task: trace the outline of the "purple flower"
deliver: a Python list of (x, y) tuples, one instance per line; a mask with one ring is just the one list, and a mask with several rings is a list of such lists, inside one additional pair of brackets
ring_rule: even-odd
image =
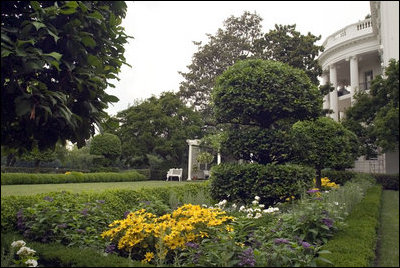
[(333, 224), (334, 220), (329, 218), (323, 218), (322, 221), (324, 224), (330, 228), (334, 225)]
[(51, 202), (55, 199), (51, 198), (53, 197), (45, 196), (43, 199), (48, 201)]
[(86, 231), (82, 229), (76, 229), (76, 232), (81, 233), (85, 233)]
[(124, 219), (127, 218), (127, 217), (130, 212), (131, 211), (125, 211), (124, 215)]
[(105, 200), (97, 200), (95, 201), (101, 204), (104, 204), (105, 202)]
[(307, 193), (315, 193), (320, 191), (317, 189), (310, 189), (312, 190), (308, 190)]
[(255, 259), (253, 249), (250, 247), (243, 251), (239, 257), (240, 259), (239, 266), (251, 266), (251, 267), (255, 266)]
[(88, 208), (84, 208), (81, 212), (82, 215), (87, 216), (88, 212)]
[(309, 242), (303, 241), (302, 240), (301, 244), (304, 248), (308, 248), (311, 247), (311, 244), (307, 243)]
[(278, 245), (279, 244), (288, 244), (289, 242), (289, 240), (281, 238), (278, 238), (274, 240), (274, 243)]
[(106, 253), (110, 253), (115, 252), (116, 248), (116, 245), (115, 244), (111, 244), (107, 246), (105, 250)]
[(199, 248), (199, 245), (196, 243), (192, 242), (188, 242), (187, 241), (186, 246), (190, 248), (197, 249)]

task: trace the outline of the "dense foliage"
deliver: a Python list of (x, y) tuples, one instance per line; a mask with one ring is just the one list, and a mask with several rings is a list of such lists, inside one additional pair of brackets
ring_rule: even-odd
[(208, 41), (205, 45), (200, 42), (194, 42), (198, 47), (198, 51), (193, 55), (191, 64), (187, 66), (189, 71), (180, 73), (185, 80), (181, 82), (180, 89), (180, 93), (183, 99), (188, 103), (194, 106), (197, 110), (201, 111), (207, 125), (213, 125), (211, 99), (211, 93), (215, 85), (216, 78), (220, 75), (230, 66), (241, 60), (252, 58), (265, 59), (284, 62), (295, 68), (303, 69), (314, 84), (318, 84), (317, 76), (321, 74), (321, 68), (318, 63), (317, 58), (319, 52), (323, 50), (322, 46), (314, 45), (320, 38), (309, 33), (306, 35), (302, 35), (295, 29), (297, 25), (275, 25), (275, 29), (263, 34), (261, 23), (263, 19), (257, 14), (246, 11), (239, 17), (232, 16), (226, 19), (223, 24), (224, 28), (219, 28), (215, 35), (207, 34)]
[(119, 25), (125, 16), (127, 7), (123, 1), (16, 1), (3, 1), (1, 5), (1, 90), (2, 104), (1, 145), (17, 149), (21, 152), (25, 150), (31, 151), (33, 142), (37, 141), (40, 150), (54, 146), (57, 140), (77, 142), (79, 147), (83, 146), (88, 138), (95, 133), (94, 125), (101, 122), (109, 103), (119, 101), (116, 97), (106, 93), (105, 89), (109, 86), (114, 87), (106, 80), (116, 79), (124, 60), (124, 45), (129, 37), (124, 32), (124, 28)]
[(307, 189), (312, 187), (315, 176), (315, 170), (311, 168), (297, 165), (273, 165), (275, 164), (262, 165), (261, 164), (220, 164), (212, 168), (211, 189), (211, 194), (214, 199), (219, 200), (225, 199), (229, 201), (244, 203), (252, 199), (256, 195), (260, 197), (263, 204), (270, 206), (278, 202), (283, 201), (290, 196), (294, 196), (297, 198)]
[(172, 167), (177, 166), (186, 167), (188, 146), (186, 142), (187, 139), (200, 138), (202, 126), (200, 116), (189, 108), (181, 101), (177, 95), (171, 92), (163, 92), (160, 97), (152, 97), (138, 104), (118, 113), (117, 117), (120, 121), (120, 126), (118, 133), (122, 143), (122, 160), (124, 165), (136, 167), (160, 167), (164, 166), (167, 170)]
[(243, 60), (230, 67), (218, 78), (213, 93), (214, 111), (217, 122), (224, 124), (227, 131), (227, 139), (224, 143), (227, 150), (237, 159), (253, 160), (263, 164), (274, 162), (282, 163), (288, 160), (291, 145), (289, 131), (292, 124), (298, 120), (311, 119), (320, 116), (322, 108), (322, 99), (317, 88), (303, 71), (283, 63), (265, 60)]
[(104, 166), (109, 166), (115, 164), (119, 158), (121, 154), (121, 141), (118, 136), (109, 133), (105, 133), (94, 136), (90, 144), (90, 154), (95, 155), (99, 155), (105, 158), (97, 160), (103, 160), (98, 163)]
[(355, 134), (344, 127), (339, 123), (328, 117), (321, 117), (313, 121), (299, 121), (294, 124), (291, 131), (293, 146), (293, 158), (295, 162), (312, 166), (317, 170), (317, 187), (320, 188), (321, 184), (321, 171), (325, 168), (331, 168), (341, 170), (353, 167), (355, 161), (359, 155), (359, 145), (357, 137)]
[(368, 157), (375, 157), (379, 151), (378, 147), (384, 152), (398, 150), (399, 144), (399, 62), (392, 59), (385, 71), (385, 77), (379, 75), (372, 80), (370, 92), (360, 91), (355, 95), (356, 103), (346, 110), (346, 117), (343, 123), (346, 127), (353, 131), (359, 137), (362, 142), (363, 153)]

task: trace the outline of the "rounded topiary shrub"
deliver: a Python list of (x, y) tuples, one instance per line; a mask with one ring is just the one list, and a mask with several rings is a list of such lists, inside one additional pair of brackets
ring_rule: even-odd
[(288, 197), (293, 196), (297, 199), (307, 189), (313, 187), (313, 180), (315, 177), (315, 169), (299, 165), (289, 164), (282, 165), (270, 164), (265, 165), (250, 163), (248, 164), (221, 164), (213, 167), (211, 174), (211, 195), (214, 200), (225, 200), (241, 203), (247, 203), (254, 199), (257, 194), (261, 199), (260, 203), (271, 206), (278, 202), (284, 201)]

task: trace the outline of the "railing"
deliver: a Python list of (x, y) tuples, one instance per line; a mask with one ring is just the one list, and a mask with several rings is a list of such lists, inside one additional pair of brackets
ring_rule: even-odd
[(333, 34), (327, 37), (327, 38), (323, 44), (324, 48), (326, 49), (334, 45), (344, 41), (347, 40), (369, 33), (373, 33), (372, 27), (372, 23), (371, 19), (367, 19), (347, 26), (346, 27), (341, 29)]

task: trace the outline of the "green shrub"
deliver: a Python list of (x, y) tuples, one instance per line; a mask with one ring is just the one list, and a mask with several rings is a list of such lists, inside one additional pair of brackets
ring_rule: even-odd
[[(206, 182), (204, 183), (189, 184), (182, 186), (168, 187), (146, 188), (139, 190), (113, 190), (113, 189), (98, 193), (88, 193), (74, 194), (67, 192), (55, 192), (45, 193), (29, 196), (9, 196), (1, 198), (1, 231), (15, 231), (17, 227), (17, 212), (21, 209), (26, 209), (42, 202), (44, 198), (52, 198), (56, 201), (61, 194), (64, 200), (71, 208), (75, 208), (87, 203), (94, 203), (98, 200), (104, 200), (104, 204), (102, 204), (102, 211), (105, 215), (109, 215), (112, 220), (123, 218), (124, 214), (128, 211), (135, 210), (139, 204), (145, 205), (141, 207), (151, 209), (159, 214), (166, 212), (169, 206), (170, 196), (174, 195), (179, 200), (184, 200), (184, 195), (192, 194), (194, 197), (197, 192), (207, 192), (209, 186)], [(56, 202), (51, 202), (50, 204), (59, 204)]]
[(1, 185), (29, 184), (70, 183), (93, 182), (128, 181), (142, 181), (147, 180), (146, 176), (134, 170), (122, 173), (85, 173), (73, 171), (66, 174), (39, 174), (17, 173), (1, 173)]
[(231, 201), (242, 203), (252, 200), (255, 196), (259, 196), (264, 204), (268, 206), (284, 200), (288, 196), (295, 196), (297, 199), (307, 188), (311, 188), (313, 184), (313, 179), (315, 176), (315, 171), (313, 168), (290, 164), (284, 165), (277, 165), (271, 164), (263, 165), (251, 163), (252, 164), (223, 164), (212, 167), (211, 175), (211, 197), (216, 200), (221, 200), (225, 199)]
[(398, 191), (399, 189), (399, 174), (371, 174), (375, 179), (377, 183), (381, 184), (385, 190), (394, 190)]
[(322, 177), (328, 177), (329, 179), (337, 184), (343, 185), (348, 181), (352, 180), (357, 174), (356, 172), (348, 171), (330, 170), (322, 170)]
[(380, 203), (382, 191), (382, 187), (379, 185), (370, 188), (362, 201), (356, 205), (351, 213), (345, 221), (346, 227), (342, 230), (324, 245), (323, 249), (332, 252), (330, 253), (321, 254), (322, 257), (331, 261), (335, 267), (367, 267), (371, 265), (375, 257), (375, 250), (377, 238), (377, 230), (379, 223), (379, 219)]

